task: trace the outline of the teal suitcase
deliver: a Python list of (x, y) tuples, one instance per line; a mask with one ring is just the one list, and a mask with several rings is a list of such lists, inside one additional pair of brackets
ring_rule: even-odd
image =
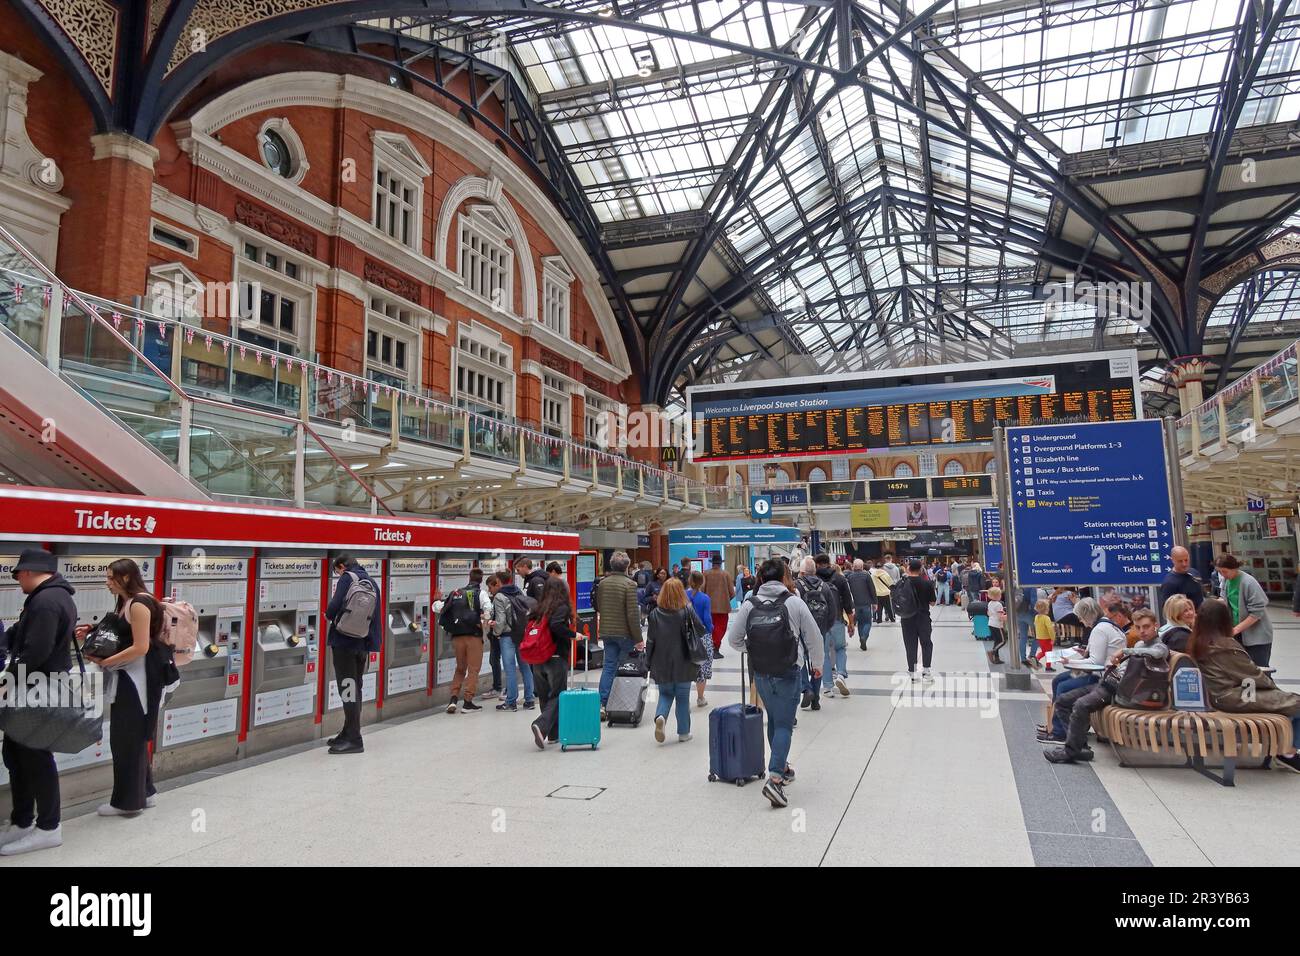
[[(584, 687), (564, 690), (559, 697), (559, 741), (563, 752), (571, 746), (588, 746), (593, 750), (598, 749), (601, 737), (600, 696), (598, 691), (586, 687), (587, 674), (584, 670)], [(573, 673), (571, 656), (570, 680)]]

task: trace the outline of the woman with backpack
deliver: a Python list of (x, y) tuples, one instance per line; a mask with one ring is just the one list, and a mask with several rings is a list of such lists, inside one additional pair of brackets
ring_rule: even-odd
[[(570, 644), (575, 635), (568, 589), (562, 578), (550, 578), (544, 586), (540, 600), (530, 614), (521, 649), (521, 658), (532, 667), (539, 714), (530, 726), (537, 749), (544, 749), (546, 742), (558, 742), (559, 718), (559, 696), (567, 687)], [(538, 657), (547, 651), (552, 652), (538, 662)]]
[(660, 592), (658, 605), (649, 617), (646, 645), (646, 658), (651, 678), (657, 683), (659, 695), (654, 722), (656, 742), (665, 742), (664, 730), (670, 710), (676, 705), (676, 726), (679, 743), (692, 739), (689, 703), (691, 685), (698, 677), (700, 668), (687, 657), (684, 634), (688, 627), (694, 629), (696, 613), (688, 601), (686, 591), (676, 579), (670, 579)]
[[(177, 679), (171, 648), (162, 640), (163, 612), (159, 602), (148, 592), (136, 561), (125, 557), (109, 565), (105, 585), (117, 601), (113, 612), (122, 623), (122, 649), (107, 658), (87, 657), (113, 676), (109, 731), (113, 768), (113, 788), (109, 801), (97, 808), (100, 816), (135, 815), (154, 805), (156, 793), (151, 772), (149, 748), (155, 737), (158, 716), (165, 687)], [(91, 630), (89, 624), (77, 627), (77, 636), (83, 640)]]

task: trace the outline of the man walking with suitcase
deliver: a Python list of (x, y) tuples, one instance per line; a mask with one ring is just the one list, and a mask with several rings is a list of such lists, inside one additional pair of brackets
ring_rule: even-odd
[(800, 657), (805, 658), (813, 680), (819, 681), (824, 663), (824, 644), (821, 631), (806, 604), (783, 583), (785, 569), (780, 559), (767, 559), (758, 570), (759, 587), (731, 619), (726, 634), (729, 645), (742, 652), (748, 652), (756, 686), (767, 716), (767, 737), (770, 754), (767, 779), (762, 792), (775, 809), (789, 805), (784, 788), (795, 781), (794, 769), (787, 762), (799, 703), (801, 684)]
[(635, 583), (627, 573), (631, 561), (625, 551), (616, 551), (609, 560), (609, 573), (599, 580), (594, 604), (597, 614), (597, 631), (604, 647), (603, 668), (599, 685), (601, 719), (606, 719), (609, 696), (620, 665), (624, 662), (634, 649), (643, 649)]

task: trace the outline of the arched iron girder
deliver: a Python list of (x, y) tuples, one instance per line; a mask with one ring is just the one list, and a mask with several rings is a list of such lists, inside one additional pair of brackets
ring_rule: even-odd
[[(180, 101), (200, 81), (228, 58), (251, 48), (307, 32), (369, 20), (404, 16), (427, 18), (473, 17), (506, 21), (538, 19), (591, 26), (604, 26), (704, 45), (785, 65), (834, 75), (842, 72), (830, 65), (807, 61), (793, 53), (756, 47), (715, 36), (590, 12), (553, 7), (531, 0), (352, 0), (276, 15), (246, 26), (209, 42), (203, 54), (187, 57), (171, 72), (166, 71), (173, 47), (156, 44), (145, 70), (156, 81), (147, 95), (142, 95), (131, 110), (127, 131), (148, 142)], [(832, 6), (834, 0), (783, 0), (784, 4), (815, 8)], [(184, 23), (176, 27), (183, 38)], [(194, 0), (177, 0), (191, 4)]]
[(1249, 278), (1242, 284), (1240, 297), (1234, 309), (1228, 344), (1221, 359), (1215, 387), (1216, 392), (1225, 387), (1232, 366), (1235, 362), (1239, 348), (1250, 322), (1276, 289), (1285, 282), (1292, 282), (1292, 288), (1288, 296), (1288, 302), (1296, 297), (1298, 275), (1295, 269), (1280, 268), (1259, 273)]
[(1240, 116), (1249, 98), (1272, 41), (1292, 1), (1278, 0), (1275, 7), (1270, 0), (1242, 0), (1241, 25), (1236, 34), (1225, 72), (1222, 94), (1212, 127), (1206, 178), (1199, 213), (1194, 222), (1185, 261), (1187, 265), (1183, 285), (1186, 342), (1187, 354), (1199, 353), (1210, 311), (1203, 322), (1197, 316), (1205, 241), (1219, 192), (1219, 184)]

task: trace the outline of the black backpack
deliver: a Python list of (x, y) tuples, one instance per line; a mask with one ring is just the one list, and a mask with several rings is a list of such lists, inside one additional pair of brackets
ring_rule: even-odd
[(904, 618), (915, 616), (920, 610), (920, 604), (912, 580), (909, 576), (905, 576), (891, 587), (891, 599), (894, 610), (897, 616)]
[(477, 603), (475, 593), (457, 589), (448, 596), (440, 616), (440, 622), (447, 633), (453, 636), (464, 636), (482, 632), (480, 614), (473, 605)]
[(506, 595), (510, 605), (512, 617), (509, 629), (509, 633), (517, 649), (522, 641), (526, 627), (528, 617), (537, 604), (532, 599), (522, 594)]
[(820, 578), (811, 579), (800, 576), (798, 584), (801, 595), (823, 635), (827, 633), (835, 622), (835, 605), (832, 586)]
[(798, 661), (798, 642), (795, 636), (786, 602), (791, 595), (784, 591), (780, 596), (771, 601), (759, 601), (756, 594), (749, 598), (751, 606), (746, 624), (746, 640), (749, 659), (754, 672), (772, 676), (784, 676), (794, 668)]

